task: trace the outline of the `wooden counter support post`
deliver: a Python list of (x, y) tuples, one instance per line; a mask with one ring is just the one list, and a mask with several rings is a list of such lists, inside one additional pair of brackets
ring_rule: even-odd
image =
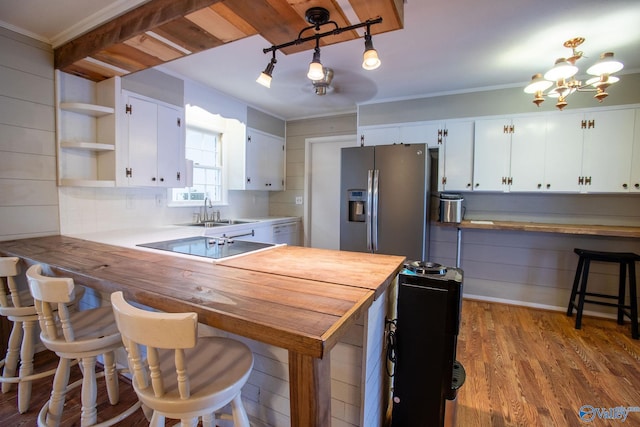
[(293, 351), (289, 351), (289, 373), (290, 393), (291, 427), (329, 427), (331, 423), (330, 361), (330, 355), (326, 353), (324, 358), (320, 359), (298, 353)]

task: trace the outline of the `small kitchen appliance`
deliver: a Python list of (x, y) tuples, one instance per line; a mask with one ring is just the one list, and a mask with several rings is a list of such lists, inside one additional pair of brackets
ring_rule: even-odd
[(462, 203), (464, 199), (460, 194), (444, 193), (440, 193), (439, 216), (439, 221), (445, 223), (459, 223), (462, 221), (464, 212)]
[(397, 316), (395, 327), (395, 368), (393, 394), (392, 427), (434, 427), (449, 426), (455, 423), (455, 400), (458, 389), (464, 381), (464, 369), (460, 363), (456, 361), (456, 348), (460, 322), (462, 294), (463, 274), (462, 270), (443, 266), (435, 263), (419, 261), (408, 261), (399, 275), (398, 287)]

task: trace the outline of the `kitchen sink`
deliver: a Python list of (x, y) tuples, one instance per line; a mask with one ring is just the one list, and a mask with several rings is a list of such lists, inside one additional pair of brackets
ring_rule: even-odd
[(190, 226), (210, 227), (226, 226), (233, 225), (246, 224), (258, 222), (254, 220), (234, 220), (230, 219), (228, 220), (212, 221), (208, 221), (197, 223), (186, 224)]

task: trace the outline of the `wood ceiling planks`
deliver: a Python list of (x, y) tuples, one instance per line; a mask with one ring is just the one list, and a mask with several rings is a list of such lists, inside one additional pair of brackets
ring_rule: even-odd
[[(178, 0), (152, 0), (55, 49), (54, 54), (55, 68), (96, 81), (145, 69), (191, 54), (214, 48), (258, 33), (273, 45), (279, 45), (296, 39), (302, 29), (311, 26), (305, 19), (305, 12), (311, 7), (323, 7), (330, 11), (330, 19), (342, 27), (358, 23), (350, 21), (339, 4), (348, 2), (360, 21), (382, 16), (383, 22), (370, 28), (373, 34), (400, 29), (403, 25), (403, 0)], [(332, 44), (357, 38), (359, 34), (354, 30), (320, 40), (321, 44)], [(284, 54), (313, 49), (316, 45), (312, 42), (295, 45), (282, 50)], [(311, 29), (303, 32), (302, 37), (312, 36), (315, 32)], [(333, 30), (332, 24), (321, 27), (320, 32)]]

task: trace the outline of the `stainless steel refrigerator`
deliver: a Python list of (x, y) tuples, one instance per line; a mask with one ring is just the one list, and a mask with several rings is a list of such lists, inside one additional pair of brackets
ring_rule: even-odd
[(405, 256), (410, 260), (427, 260), (428, 204), (429, 179), (428, 166), (428, 153), (426, 144), (398, 144), (387, 145), (343, 148), (341, 154), (340, 250), (367, 252)]

